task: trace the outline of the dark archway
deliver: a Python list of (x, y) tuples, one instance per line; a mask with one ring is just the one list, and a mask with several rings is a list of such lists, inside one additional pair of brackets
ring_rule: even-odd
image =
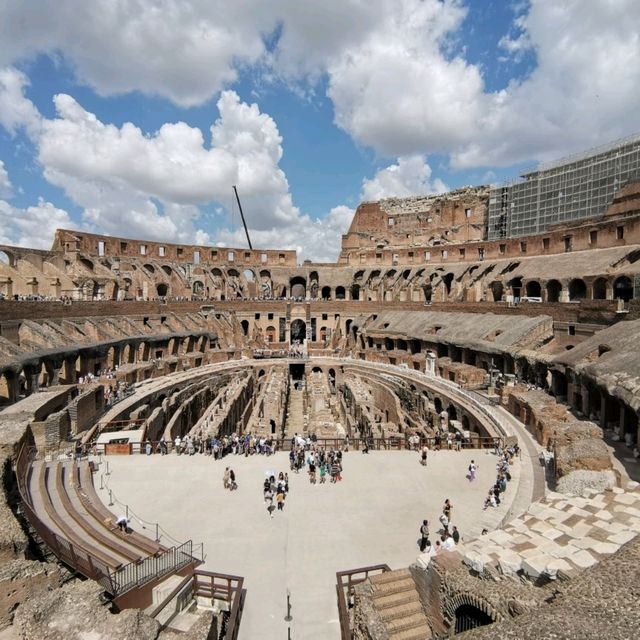
[(331, 297), (331, 287), (327, 286), (324, 286), (321, 291), (321, 295), (322, 299), (330, 299)]
[(472, 605), (468, 604), (462, 604), (455, 611), (455, 633), (458, 634), (479, 627), (491, 624), (495, 621), (487, 613)]
[(546, 287), (547, 297), (547, 301), (552, 303), (559, 302), (562, 289), (561, 283), (557, 280), (554, 279), (547, 282)]
[(346, 296), (346, 291), (344, 287), (342, 286), (337, 286), (335, 292), (335, 296), (336, 300), (344, 300)]
[(290, 340), (292, 344), (295, 341), (299, 341), (301, 344), (306, 338), (306, 322), (300, 319), (296, 319), (291, 323), (290, 334)]
[(357, 284), (353, 284), (351, 288), (351, 299), (354, 300), (359, 300), (360, 298), (360, 286)]
[(157, 296), (164, 297), (168, 295), (168, 287), (167, 285), (163, 283), (159, 283), (156, 288), (157, 292)]
[(586, 298), (587, 294), (587, 290), (586, 283), (581, 279), (577, 278), (570, 281), (569, 286), (569, 300), (572, 301), (582, 300)]
[(249, 328), (249, 324), (248, 320), (243, 320), (241, 321), (241, 325), (244, 335), (247, 336), (248, 334)]
[(291, 279), (290, 282), (290, 293), (291, 297), (298, 298), (306, 298), (306, 282), (305, 278), (299, 276)]
[(606, 299), (607, 282), (605, 278), (597, 278), (593, 283), (593, 296), (592, 296), (594, 300), (602, 300)]
[(621, 299), (624, 301), (628, 301), (633, 299), (633, 285), (631, 279), (625, 276), (621, 276), (614, 281), (613, 286), (614, 299)]
[(493, 302), (500, 302), (502, 299), (504, 293), (504, 289), (503, 285), (501, 281), (494, 281), (490, 284), (490, 288), (493, 298)]
[(541, 284), (537, 281), (533, 280), (526, 283), (526, 297), (541, 297)]

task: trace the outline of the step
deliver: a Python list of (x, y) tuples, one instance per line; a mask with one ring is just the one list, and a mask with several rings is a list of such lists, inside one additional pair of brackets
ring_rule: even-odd
[(423, 612), (415, 613), (411, 615), (391, 620), (385, 623), (386, 628), (389, 634), (414, 628), (419, 627), (426, 624), (426, 618)]
[(152, 591), (152, 605), (154, 608), (164, 601), (171, 593), (184, 579), (185, 577), (174, 574), (165, 579), (155, 586)]
[(426, 622), (421, 625), (412, 628), (389, 634), (389, 640), (426, 640), (432, 637), (431, 629)]
[(423, 614), (423, 610), (420, 601), (415, 602), (411, 602), (384, 609), (378, 613), (384, 622), (388, 622), (400, 618), (407, 618), (417, 614)]
[(394, 581), (411, 577), (411, 573), (408, 569), (404, 568), (404, 569), (389, 571), (374, 575), (369, 577), (370, 582), (375, 585)]
[(405, 578), (397, 581), (374, 585), (373, 584), (374, 593), (374, 597), (380, 595), (389, 595), (409, 591), (415, 591), (415, 581), (411, 578)]
[(419, 602), (419, 597), (417, 591), (408, 590), (388, 595), (374, 595), (373, 599), (376, 609), (382, 610), (414, 602)]

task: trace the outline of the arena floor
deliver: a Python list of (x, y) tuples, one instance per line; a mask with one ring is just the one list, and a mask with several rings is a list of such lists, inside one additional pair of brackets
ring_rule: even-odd
[[(206, 555), (205, 569), (244, 576), (247, 595), (240, 631), (241, 640), (286, 639), (288, 623), (294, 640), (340, 637), (335, 587), (335, 572), (384, 562), (394, 569), (408, 566), (418, 557), (418, 532), (422, 519), (429, 518), (432, 533), (439, 528), (438, 520), (445, 497), (453, 503), (452, 522), (467, 539), (479, 535), (483, 527), (496, 528), (506, 513), (517, 492), (521, 465), (517, 460), (512, 467), (513, 478), (500, 507), (483, 511), (483, 500), (495, 478), (496, 457), (490, 452), (431, 452), (427, 468), (421, 467), (417, 453), (402, 451), (373, 451), (368, 456), (356, 451), (344, 454), (342, 483), (311, 486), (306, 473), (290, 474), (290, 490), (284, 512), (269, 516), (263, 502), (262, 485), (266, 472), (288, 471), (288, 455), (240, 457), (235, 455), (216, 462), (206, 456), (109, 456), (110, 475), (104, 479), (118, 501), (110, 509), (118, 516), (125, 502), (144, 521), (156, 521), (176, 539), (203, 542)], [(237, 492), (224, 491), (221, 479), (226, 465), (234, 469), (239, 485)], [(465, 477), (472, 457), (479, 464), (478, 479), (472, 485)], [(108, 490), (100, 490), (100, 474), (107, 470), (103, 462), (96, 477), (97, 492), (108, 505)], [(292, 622), (285, 622), (287, 590), (291, 593)], [(131, 526), (142, 531), (136, 519)]]

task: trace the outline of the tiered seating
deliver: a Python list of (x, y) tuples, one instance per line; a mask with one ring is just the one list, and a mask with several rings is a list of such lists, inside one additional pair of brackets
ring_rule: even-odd
[(138, 533), (123, 533), (116, 525), (116, 517), (102, 504), (95, 491), (89, 465), (66, 460), (49, 462), (37, 461), (32, 464), (28, 478), (29, 499), (35, 512), (49, 529), (81, 550), (103, 563), (114, 573), (128, 563), (140, 563), (146, 556), (162, 554), (167, 549)]

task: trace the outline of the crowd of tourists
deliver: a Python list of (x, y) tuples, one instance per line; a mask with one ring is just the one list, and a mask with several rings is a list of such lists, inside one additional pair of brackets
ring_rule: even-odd
[(508, 483), (511, 479), (511, 474), (509, 468), (512, 463), (515, 456), (518, 455), (519, 449), (517, 444), (504, 449), (498, 447), (496, 452), (499, 456), (499, 460), (496, 466), (497, 472), (495, 483), (492, 485), (484, 502), (483, 509), (490, 507), (496, 507), (500, 505), (501, 501), (501, 496), (507, 489)]
[(423, 520), (419, 530), (420, 536), (419, 546), (422, 553), (432, 557), (446, 551), (450, 551), (455, 549), (461, 538), (457, 527), (451, 524), (453, 508), (451, 501), (447, 498), (444, 503), (441, 514), (439, 518), (440, 528), (437, 532), (437, 539), (432, 543), (429, 523), (427, 519)]
[[(266, 506), (268, 514), (272, 517), (275, 510), (284, 511), (285, 503), (286, 498), (289, 492), (289, 482), (288, 473), (282, 472), (278, 473), (278, 478), (276, 482), (275, 474), (271, 474), (266, 477), (263, 486), (263, 499)], [(276, 504), (274, 507), (274, 499)]]

